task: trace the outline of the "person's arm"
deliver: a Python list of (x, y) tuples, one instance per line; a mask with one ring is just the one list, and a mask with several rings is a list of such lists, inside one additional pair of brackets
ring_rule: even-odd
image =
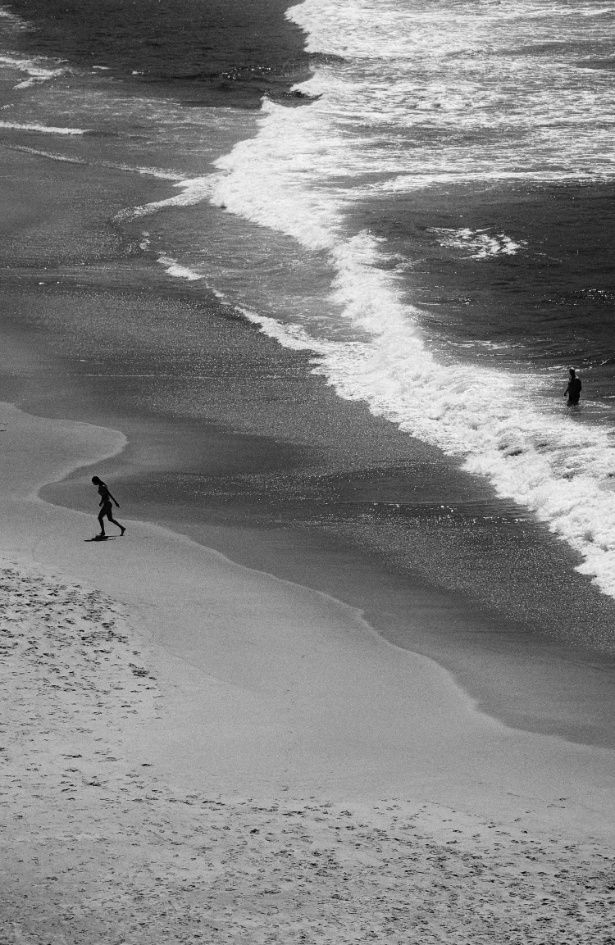
[(108, 495), (109, 497), (113, 502), (116, 506), (118, 508), (120, 507), (118, 502), (115, 499), (112, 494), (108, 490)]

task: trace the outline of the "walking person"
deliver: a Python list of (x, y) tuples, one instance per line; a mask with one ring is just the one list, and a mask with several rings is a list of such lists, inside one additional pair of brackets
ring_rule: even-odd
[(118, 509), (120, 505), (111, 494), (106, 484), (97, 476), (92, 476), (92, 483), (97, 486), (100, 497), (100, 511), (98, 515), (101, 531), (97, 538), (106, 538), (104, 519), (106, 518), (120, 529), (120, 537), (124, 535), (126, 528), (113, 518), (113, 502)]
[(574, 368), (569, 368), (569, 382), (564, 394), (568, 399), (567, 406), (574, 406), (578, 405), (582, 388), (581, 381)]

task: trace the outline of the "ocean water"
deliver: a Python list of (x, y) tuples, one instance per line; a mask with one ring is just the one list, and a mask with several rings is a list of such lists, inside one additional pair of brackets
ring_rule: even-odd
[[(461, 458), (467, 471), (490, 478), (498, 493), (529, 509), (584, 556), (582, 568), (609, 594), (615, 593), (615, 514), (612, 391), (612, 283), (592, 285), (590, 272), (571, 274), (568, 295), (591, 299), (591, 309), (576, 312), (575, 337), (570, 339), (566, 313), (554, 318), (553, 307), (519, 293), (505, 332), (477, 333), (473, 312), (450, 332), (432, 330), (432, 316), (413, 302), (414, 273), (426, 240), (448, 251), (462, 268), (482, 269), (481, 282), (498, 281), (511, 260), (531, 274), (544, 267), (545, 240), (536, 238), (540, 223), (516, 219), (510, 231), (505, 218), (512, 194), (530, 193), (529, 216), (561, 190), (583, 202), (585, 189), (610, 183), (615, 169), (612, 149), (613, 33), (615, 11), (609, 3), (432, 3), (383, 2), (325, 3), (308, 0), (288, 13), (308, 33), (307, 49), (323, 58), (301, 89), (315, 99), (308, 107), (292, 112), (267, 102), (257, 137), (241, 143), (216, 163), (222, 173), (211, 198), (238, 214), (294, 237), (308, 252), (324, 254), (334, 270), (325, 327), (295, 318), (290, 328), (262, 321), (263, 327), (288, 345), (304, 344), (316, 351), (317, 366), (342, 397), (359, 398), (406, 431)], [(448, 192), (451, 206), (489, 203), (488, 225), (424, 225), (430, 192)], [(568, 363), (582, 368), (586, 391), (582, 412), (566, 411), (561, 397)], [(415, 193), (424, 230), (414, 241), (411, 222)], [(564, 226), (560, 214), (542, 210), (544, 228)], [(495, 320), (503, 306), (495, 291), (488, 300)], [(569, 221), (571, 244), (583, 234)], [(547, 269), (542, 294), (552, 292)], [(583, 333), (592, 343), (584, 350)]]
[[(372, 413), (455, 458), (463, 469), (491, 483), (496, 492), (545, 524), (583, 558), (580, 567), (608, 596), (615, 597), (615, 499), (613, 309), (615, 294), (610, 246), (615, 233), (613, 127), (615, 5), (601, 0), (512, 0), (508, 3), (399, 0), (308, 0), (285, 11), (282, 4), (149, 3), (98, 5), (23, 1), (4, 4), (0, 24), (3, 146), (45, 153), (51, 160), (97, 164), (169, 181), (169, 197), (121, 209), (114, 222), (138, 232), (141, 253), (151, 256), (168, 276), (214, 292), (284, 347), (304, 351), (341, 398), (365, 402)], [(580, 368), (584, 387), (580, 409), (568, 410), (563, 397), (568, 365)], [(212, 232), (212, 207), (222, 211)]]

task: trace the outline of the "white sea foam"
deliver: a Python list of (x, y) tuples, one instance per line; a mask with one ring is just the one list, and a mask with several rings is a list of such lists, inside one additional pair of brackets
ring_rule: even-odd
[(81, 158), (64, 155), (36, 148), (19, 145), (10, 146), (11, 150), (22, 152), (46, 158), (50, 160), (65, 163), (85, 165), (87, 161)]
[[(492, 175), (495, 179), (519, 174), (543, 181), (546, 175), (569, 177), (601, 174), (612, 177), (615, 172), (612, 144), (612, 80), (609, 72), (594, 75), (590, 84), (579, 80), (579, 61), (592, 48), (593, 54), (612, 52), (602, 20), (612, 16), (612, 5), (593, 1), (572, 6), (562, 3), (545, 4), (540, 0), (517, 0), (505, 5), (483, 0), (470, 4), (426, 4), (413, 0), (401, 5), (395, 0), (327, 0), (308, 0), (290, 10), (288, 16), (306, 31), (308, 50), (345, 59), (343, 66), (334, 61), (317, 65), (312, 79), (301, 88), (322, 98), (309, 107), (320, 111), (330, 127), (351, 137), (361, 155), (364, 171), (376, 176), (403, 175), (440, 183), (444, 174), (453, 178)], [(560, 54), (542, 58), (536, 72), (536, 51), (543, 44), (556, 46)], [(377, 147), (376, 132), (381, 134), (382, 146)], [(362, 136), (370, 147), (362, 149)]]
[(87, 130), (75, 128), (47, 126), (34, 123), (22, 123), (16, 122), (0, 121), (0, 128), (4, 128), (10, 130), (15, 130), (33, 132), (53, 135), (70, 136), (80, 136), (88, 133)]
[(558, 184), (609, 181), (613, 174), (613, 169), (597, 168), (590, 170), (545, 170), (538, 172), (534, 169), (514, 171), (509, 169), (492, 169), (483, 168), (475, 171), (461, 170), (457, 173), (434, 173), (429, 170), (410, 174), (402, 174), (366, 188), (366, 193), (376, 194), (403, 194), (435, 187), (474, 184), (517, 182), (528, 183), (536, 182)]
[(197, 281), (203, 279), (203, 275), (198, 273), (191, 269), (182, 265), (175, 259), (166, 255), (160, 255), (157, 260), (166, 270), (168, 274), (176, 278), (184, 279), (190, 281)]
[[(101, 160), (103, 161), (96, 162), (96, 166), (123, 171), (128, 173), (154, 177), (175, 183), (183, 181), (182, 176), (174, 172), (156, 168), (131, 165), (125, 163)], [(43, 157), (56, 162), (86, 165), (92, 163), (88, 159), (23, 145), (10, 145), (11, 149)], [(124, 211), (128, 214), (133, 211)]]
[(28, 23), (12, 12), (4, 8), (0, 8), (0, 21), (2, 21), (2, 27), (3, 31), (8, 30), (10, 32), (24, 31), (29, 29)]
[(140, 175), (153, 177), (175, 183), (180, 183), (186, 179), (176, 172), (153, 167), (134, 165), (119, 162), (105, 161), (101, 161), (100, 166), (124, 171)]
[[(461, 460), (468, 471), (489, 478), (499, 494), (522, 504), (583, 555), (582, 571), (592, 576), (602, 590), (615, 596), (615, 455), (610, 430), (585, 423), (552, 398), (552, 379), (439, 360), (426, 345), (415, 309), (407, 304), (398, 273), (383, 264), (382, 243), (366, 230), (353, 235), (347, 221), (358, 197), (468, 180), (519, 179), (525, 180), (612, 179), (615, 169), (610, 146), (611, 83), (600, 76), (584, 90), (569, 66), (554, 59), (548, 77), (520, 86), (520, 73), (531, 75), (531, 45), (552, 39), (553, 20), (536, 0), (521, 0), (506, 8), (484, 2), (455, 8), (449, 19), (417, 1), (404, 6), (390, 0), (308, 0), (288, 13), (307, 32), (309, 50), (342, 58), (320, 62), (302, 90), (321, 97), (297, 110), (266, 101), (257, 136), (242, 142), (217, 163), (219, 173), (210, 194), (212, 202), (257, 223), (283, 232), (326, 259), (336, 272), (329, 299), (330, 309), (356, 331), (356, 341), (327, 341), (296, 326), (246, 310), (246, 316), (286, 347), (312, 351), (314, 371), (324, 376), (342, 398), (366, 401), (371, 411)], [(522, 245), (504, 234), (461, 230), (440, 234), (479, 259), (518, 252)], [(584, 39), (602, 29), (592, 14), (610, 15), (611, 6), (581, 3), (563, 19)], [(507, 61), (498, 55), (512, 40), (511, 21), (520, 44)], [(486, 82), (490, 50), (501, 74)], [(605, 120), (591, 125), (584, 122), (588, 114)], [(570, 133), (570, 122), (579, 119), (576, 135)]]
[[(208, 200), (211, 194), (214, 183), (212, 176), (188, 179), (179, 179), (174, 175), (166, 175), (160, 173), (153, 175), (174, 181), (174, 187), (180, 190), (180, 193), (164, 199), (121, 211), (116, 216), (116, 220), (128, 220), (135, 219), (153, 214), (159, 211), (173, 207), (182, 207), (194, 205)], [(142, 168), (136, 169), (140, 173), (148, 173), (147, 169)]]
[(48, 66), (44, 66), (40, 60), (35, 60), (11, 57), (3, 54), (0, 58), (0, 67), (3, 67), (26, 73), (29, 77), (21, 81), (13, 87), (17, 89), (24, 89), (39, 83), (49, 81), (63, 74), (67, 71), (66, 67), (59, 67), (51, 68)]
[(442, 246), (463, 250), (465, 255), (469, 258), (482, 259), (504, 255), (516, 255), (525, 243), (515, 241), (510, 237), (502, 233), (495, 234), (487, 230), (472, 230), (468, 228), (453, 229), (449, 228), (432, 228), (432, 232), (437, 235)]

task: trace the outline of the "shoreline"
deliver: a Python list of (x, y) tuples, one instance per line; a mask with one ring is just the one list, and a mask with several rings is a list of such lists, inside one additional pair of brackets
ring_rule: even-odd
[[(69, 226), (70, 239), (50, 261), (46, 229), (29, 230), (29, 255), (24, 262), (12, 254), (3, 287), (5, 348), (2, 396), (33, 413), (81, 420), (125, 430), (131, 447), (101, 470), (141, 520), (156, 521), (246, 565), (326, 594), (364, 612), (384, 639), (438, 661), (488, 714), (522, 730), (558, 734), (576, 742), (614, 746), (610, 719), (615, 696), (605, 669), (613, 656), (583, 650), (587, 627), (609, 628), (615, 607), (572, 570), (575, 556), (542, 528), (494, 498), (487, 486), (460, 472), (452, 461), (368, 413), (366, 405), (342, 401), (310, 369), (309, 356), (283, 349), (203, 292), (202, 285), (174, 280), (149, 256), (127, 251), (139, 241), (137, 232), (109, 229), (109, 204), (100, 205), (103, 194), (113, 192), (112, 209), (169, 195), (169, 182), (130, 179), (108, 167), (96, 184), (99, 197)], [(62, 214), (75, 173), (86, 195), (92, 182), (88, 168), (50, 164), (32, 154), (27, 161), (46, 168), (59, 190), (50, 203), (45, 192), (45, 217)], [(46, 489), (45, 496), (66, 507), (90, 508), (89, 478), (78, 475)], [(17, 217), (40, 211), (40, 186), (13, 192)], [(81, 259), (76, 259), (84, 229), (93, 234)], [(560, 624), (578, 639), (556, 639)], [(537, 573), (553, 585), (545, 599)]]
[[(592, 651), (566, 646), (552, 639), (532, 640), (529, 650), (522, 629), (489, 616), (416, 576), (404, 580), (404, 594), (396, 599), (391, 593), (391, 575), (371, 562), (366, 572), (365, 563), (352, 552), (283, 530), (274, 531), (262, 526), (204, 519), (197, 528), (158, 509), (159, 526), (231, 561), (234, 565), (332, 600), (363, 616), (373, 634), (392, 647), (429, 660), (446, 672), (480, 713), (512, 729), (542, 735), (552, 735), (571, 743), (613, 749), (615, 741), (609, 722), (613, 695), (608, 671), (611, 662)], [(60, 482), (42, 488), (43, 499), (62, 509), (85, 511), (82, 495), (92, 468), (86, 465)], [(508, 689), (502, 692), (504, 660)], [(143, 522), (153, 524), (145, 506)], [(357, 582), (370, 579), (361, 593)], [(113, 477), (113, 463), (104, 474)], [(385, 582), (384, 592), (378, 585), (378, 580)]]
[[(281, 942), (299, 929), (324, 941), (355, 943), (363, 935), (404, 936), (420, 914), (426, 942), (463, 925), (471, 936), (484, 932), (486, 910), (492, 936), (530, 935), (543, 920), (541, 942), (585, 942), (608, 929), (614, 828), (610, 816), (615, 753), (512, 730), (480, 713), (442, 667), (381, 640), (352, 609), (318, 593), (249, 570), (161, 527), (130, 520), (124, 540), (82, 544), (95, 516), (51, 506), (36, 496), (41, 483), (82, 461), (122, 445), (117, 433), (86, 425), (31, 417), (9, 405), (0, 405), (5, 450), (0, 458), (1, 592), (9, 600), (0, 625), (6, 656), (2, 692), (3, 779), (10, 788), (1, 801), (6, 819), (0, 870), (4, 893), (0, 929), (8, 942), (61, 942), (75, 936), (88, 945), (111, 935), (149, 942), (154, 933), (173, 943), (198, 941), (204, 929), (212, 943), (234, 942), (249, 929), (254, 937), (273, 929)], [(376, 909), (357, 913), (352, 905), (358, 893)], [(535, 905), (519, 912), (517, 894)], [(318, 898), (318, 911), (308, 908), (305, 896)], [(571, 909), (582, 921), (577, 939)]]

